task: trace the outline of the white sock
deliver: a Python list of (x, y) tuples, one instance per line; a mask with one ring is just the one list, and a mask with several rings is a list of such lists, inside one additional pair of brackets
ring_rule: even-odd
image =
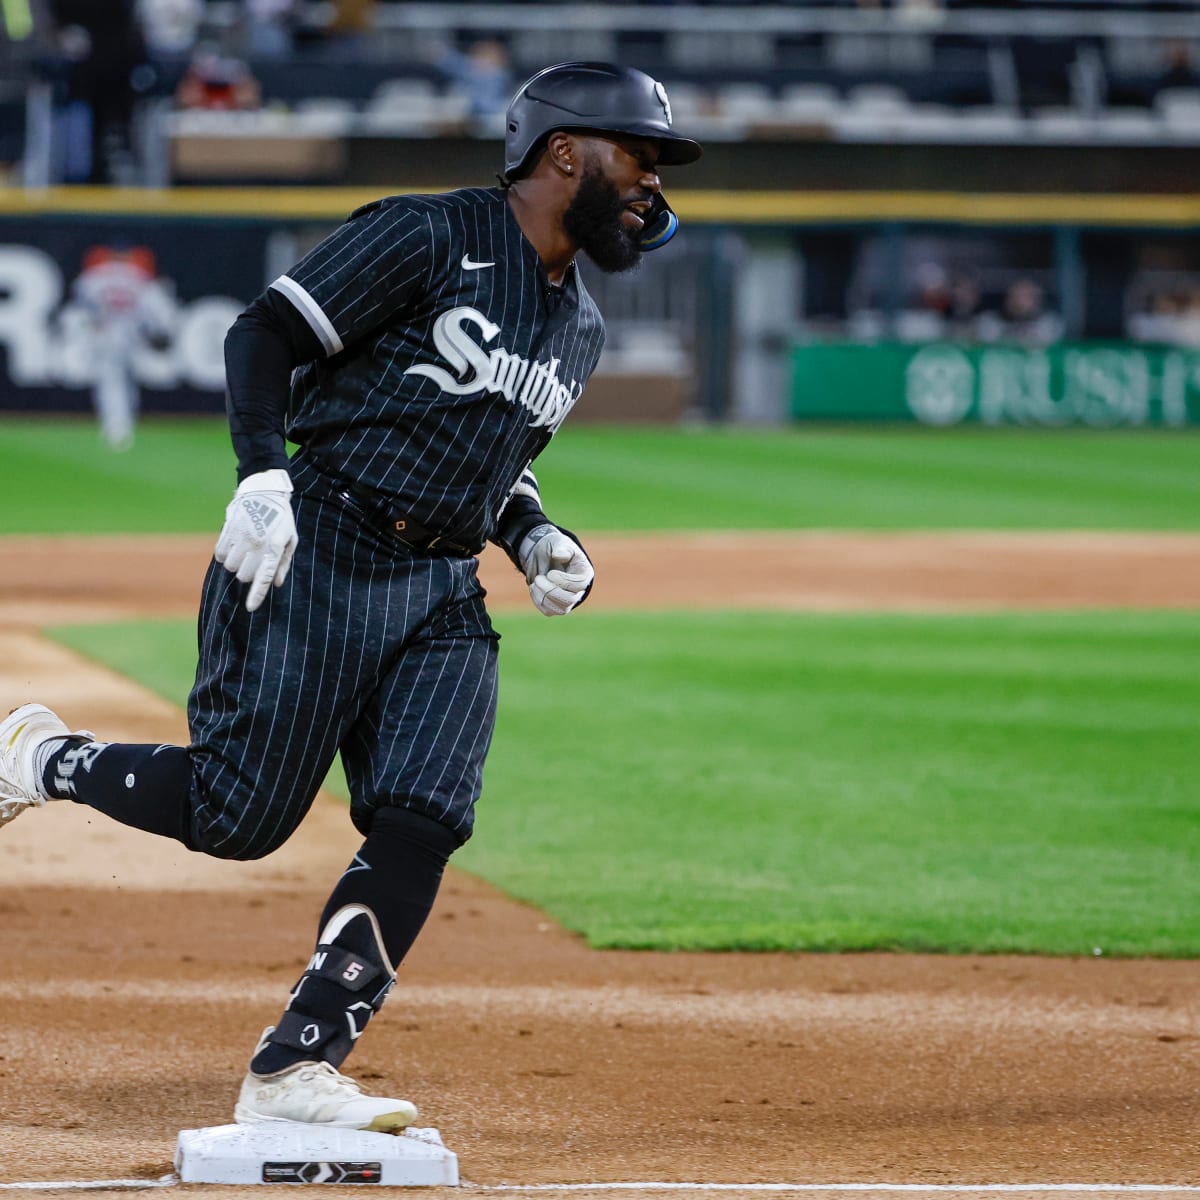
[(65, 737), (51, 737), (35, 746), (33, 752), (33, 762), (36, 778), (36, 783), (39, 795), (45, 800), (57, 799), (47, 792), (44, 783), (45, 772), (51, 757), (62, 745), (72, 739)]

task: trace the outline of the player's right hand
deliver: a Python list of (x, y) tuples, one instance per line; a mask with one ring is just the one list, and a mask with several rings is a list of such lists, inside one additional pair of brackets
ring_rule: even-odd
[(254, 611), (260, 606), (272, 584), (280, 587), (287, 577), (298, 540), (290, 499), (293, 488), (288, 472), (282, 468), (255, 473), (242, 481), (226, 511), (226, 520), (214, 551), (215, 559), (242, 582), (252, 584), (245, 601), (247, 611)]

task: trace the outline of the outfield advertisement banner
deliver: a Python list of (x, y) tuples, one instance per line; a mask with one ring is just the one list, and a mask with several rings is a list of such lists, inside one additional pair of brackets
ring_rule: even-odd
[(136, 218), (65, 218), (5, 221), (0, 226), (0, 410), (88, 410), (102, 390), (132, 392), (136, 407), (153, 411), (221, 412), (224, 407), (224, 335), (240, 310), (264, 288), (271, 226), (253, 222), (152, 221)]
[(1153, 426), (1180, 427), (1200, 422), (1200, 351), (1116, 343), (1063, 343), (1038, 349), (1012, 345), (856, 343), (800, 344), (792, 352), (791, 415), (800, 420), (871, 421), (914, 421), (933, 426), (979, 423), (990, 425), (1125, 427)]

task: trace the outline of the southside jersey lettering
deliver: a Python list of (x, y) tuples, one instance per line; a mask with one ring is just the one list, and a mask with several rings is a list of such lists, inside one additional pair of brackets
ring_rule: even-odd
[(561, 288), (552, 288), (536, 251), (522, 233), (500, 188), (386, 198), (360, 209), (273, 286), (301, 313), (326, 350), (326, 358), (298, 369), (293, 378), (287, 425), (287, 436), (326, 471), (387, 496), (421, 523), (459, 541), (482, 544), (494, 531), (497, 515), (522, 472), (545, 446), (579, 397), (601, 354), (604, 321), (573, 266)]
[(463, 326), (469, 322), (477, 326), (484, 342), (491, 342), (501, 330), (473, 308), (461, 306), (439, 316), (433, 330), (434, 342), (443, 357), (459, 372), (467, 371), (467, 377), (461, 382), (440, 366), (420, 364), (409, 368), (404, 374), (424, 375), (434, 380), (445, 393), (467, 395), (480, 391), (497, 391), (522, 404), (533, 416), (532, 424), (556, 429), (581, 393), (583, 386), (574, 381), (568, 386), (560, 382), (557, 373), (559, 359), (552, 359), (550, 363), (534, 363), (499, 346), (488, 354), (471, 337)]

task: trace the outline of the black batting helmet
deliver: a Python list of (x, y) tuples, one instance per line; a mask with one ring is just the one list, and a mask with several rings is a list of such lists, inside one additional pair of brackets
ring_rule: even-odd
[(526, 172), (549, 134), (557, 129), (631, 134), (660, 142), (659, 165), (681, 165), (695, 161), (703, 153), (698, 142), (674, 132), (670, 105), (664, 86), (640, 70), (603, 62), (565, 62), (543, 69), (521, 87), (507, 109), (504, 178), (510, 182)]

